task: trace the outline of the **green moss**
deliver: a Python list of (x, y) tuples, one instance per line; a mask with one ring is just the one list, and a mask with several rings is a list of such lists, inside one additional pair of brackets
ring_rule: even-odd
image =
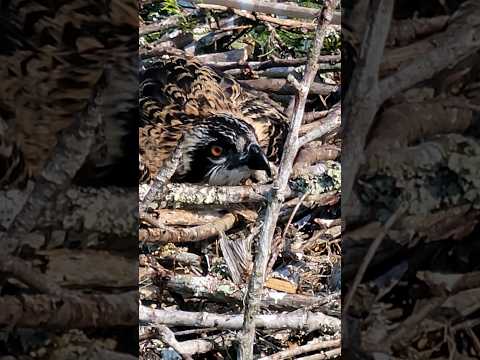
[(317, 0), (296, 0), (296, 3), (298, 3), (298, 5), (305, 7), (316, 8), (320, 9), (322, 8), (322, 4)]

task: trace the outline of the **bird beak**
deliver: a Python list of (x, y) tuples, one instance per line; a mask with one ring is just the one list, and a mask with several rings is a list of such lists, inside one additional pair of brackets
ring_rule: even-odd
[(261, 148), (258, 145), (254, 144), (249, 146), (248, 153), (248, 161), (247, 165), (250, 169), (257, 170), (265, 170), (267, 174), (270, 178), (271, 174), (271, 171), (269, 163), (267, 158)]

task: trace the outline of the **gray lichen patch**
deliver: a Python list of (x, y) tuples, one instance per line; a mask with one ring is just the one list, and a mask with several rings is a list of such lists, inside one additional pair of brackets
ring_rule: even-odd
[(341, 163), (334, 161), (326, 161), (324, 165), (324, 171), (319, 174), (305, 174), (300, 177), (295, 178), (290, 181), (290, 186), (292, 190), (302, 193), (308, 193), (311, 195), (317, 195), (336, 190), (340, 190), (341, 186)]
[(356, 190), (362, 202), (376, 205), (377, 211), (392, 211), (401, 203), (407, 203), (409, 215), (422, 214), (427, 214), (450, 207), (468, 204), (475, 208), (479, 208), (480, 192), (480, 142), (475, 139), (456, 134), (450, 134), (435, 137), (428, 141), (418, 145), (383, 154), (370, 159), (368, 169), (364, 170), (358, 182)]
[(46, 210), (39, 222), (42, 226), (59, 226), (63, 229), (68, 230), (107, 233), (122, 236), (133, 236), (137, 234), (138, 220), (138, 209), (137, 205), (138, 197), (137, 192), (116, 188), (106, 188), (102, 189), (86, 188), (72, 188), (67, 191), (64, 196), (60, 196), (52, 207)]

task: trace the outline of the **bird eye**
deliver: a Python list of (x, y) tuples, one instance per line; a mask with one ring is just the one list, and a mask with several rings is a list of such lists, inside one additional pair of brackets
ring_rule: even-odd
[(211, 154), (216, 157), (219, 157), (223, 152), (223, 148), (219, 146), (215, 145), (211, 147)]

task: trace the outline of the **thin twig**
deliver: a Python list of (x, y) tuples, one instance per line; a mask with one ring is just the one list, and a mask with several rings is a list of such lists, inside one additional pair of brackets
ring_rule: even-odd
[[(180, 161), (182, 155), (181, 146), (177, 145), (177, 146), (164, 165), (157, 173), (153, 182), (143, 198), (140, 203), (140, 214), (145, 213), (150, 205), (156, 200), (158, 200), (159, 195), (163, 194), (165, 186), (169, 181), (176, 171)], [(182, 140), (180, 140), (179, 143), (180, 144)]]
[(260, 358), (259, 360), (282, 360), (294, 357), (303, 354), (324, 349), (327, 348), (336, 347), (340, 346), (340, 339), (334, 340), (316, 341), (306, 345), (294, 347), (290, 349), (282, 351), (272, 355)]
[(390, 229), (407, 209), (406, 204), (402, 204), (388, 220), (383, 228), (383, 231), (380, 232), (375, 239), (371, 244), (357, 272), (352, 285), (348, 292), (346, 296), (343, 310), (344, 314), (347, 314), (349, 308), (352, 300), (359, 285), (365, 273), (367, 268), (374, 256), (377, 250)]
[(345, 172), (342, 180), (343, 196), (342, 215), (349, 217), (347, 212), (353, 208), (352, 203), (353, 199), (352, 195), (355, 178), (359, 168), (364, 159), (364, 151), (365, 143), (379, 106), (380, 93), (378, 87), (378, 77), (381, 62), (391, 23), (395, 0), (376, 0), (371, 2), (369, 18), (373, 19), (372, 24), (367, 27), (360, 51), (361, 59), (353, 75), (349, 90), (344, 101), (345, 112), (343, 116), (345, 120), (344, 129), (344, 148), (342, 156), (342, 164)]
[(287, 233), (288, 230), (291, 224), (301, 205), (305, 199), (308, 195), (308, 192), (307, 192), (303, 194), (303, 195), (295, 206), (289, 218), (282, 234), (282, 244), (284, 243)]
[(299, 139), (299, 146), (301, 147), (311, 142), (340, 127), (341, 123), (341, 105), (337, 104), (332, 108), (327, 116), (321, 120), (322, 124), (306, 134)]
[(255, 333), (255, 315), (259, 308), (260, 296), (267, 273), (266, 274), (274, 232), (288, 182), (289, 176), (292, 170), (294, 160), (299, 148), (298, 143), (298, 135), (304, 114), (309, 89), (316, 75), (318, 67), (318, 60), (326, 33), (326, 27), (331, 21), (337, 1), (333, 0), (326, 0), (321, 12), (317, 27), (315, 41), (308, 60), (305, 75), (299, 87), (296, 97), (296, 109), (285, 144), (285, 149), (280, 164), (278, 179), (275, 180), (270, 202), (268, 203), (261, 233), (258, 242), (257, 254), (255, 259), (254, 270), (249, 281), (248, 292), (244, 314), (244, 320), (237, 357), (242, 360), (253, 360), (253, 348)]

